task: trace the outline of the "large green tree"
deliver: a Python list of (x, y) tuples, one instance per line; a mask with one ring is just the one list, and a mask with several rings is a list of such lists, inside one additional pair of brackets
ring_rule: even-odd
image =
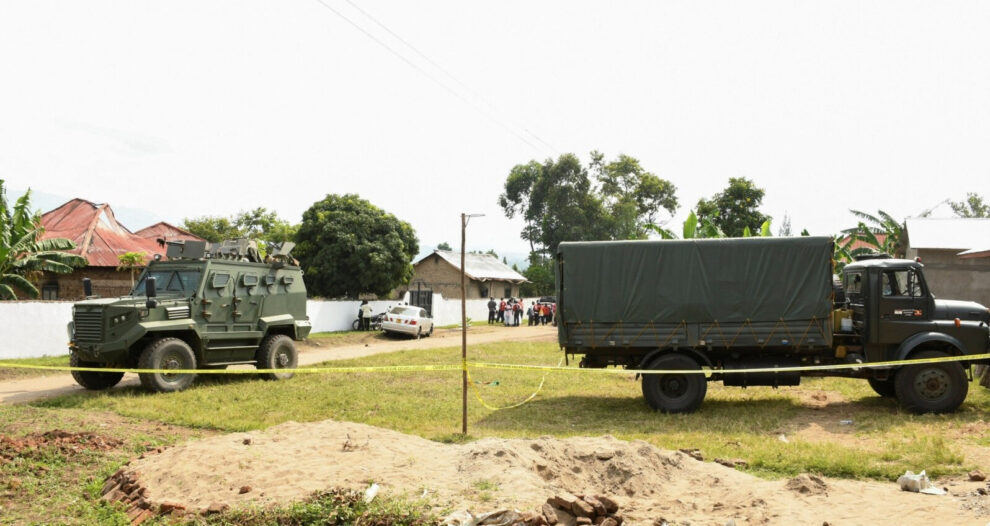
[(967, 192), (965, 201), (950, 201), (949, 204), (954, 213), (958, 216), (966, 218), (985, 218), (990, 217), (990, 206), (985, 203), (983, 197), (976, 193), (972, 192)]
[(714, 195), (709, 199), (700, 198), (696, 210), (699, 223), (709, 221), (730, 237), (742, 237), (747, 227), (752, 232), (759, 231), (763, 224), (771, 218), (759, 211), (765, 191), (757, 186), (750, 180), (744, 177), (730, 178), (727, 187), (722, 191)]
[(293, 255), (299, 259), (309, 293), (314, 295), (333, 298), (340, 297), (353, 298), (364, 292), (384, 296), (395, 288), (408, 282), (413, 273), (411, 262), (419, 250), (418, 240), (411, 225), (354, 194), (341, 195), (329, 194), (324, 199), (313, 204), (303, 215), (303, 220), (296, 235), (297, 247)]
[(298, 227), (280, 218), (275, 211), (270, 211), (263, 207), (259, 207), (248, 211), (242, 211), (235, 215), (229, 217), (219, 216), (203, 216), (195, 218), (187, 218), (183, 220), (183, 227), (190, 232), (211, 242), (215, 243), (229, 239), (248, 238), (267, 243), (277, 243), (293, 240)]
[(520, 236), (530, 243), (531, 252), (552, 253), (561, 241), (629, 239), (645, 238), (649, 230), (646, 226), (655, 222), (662, 213), (672, 214), (677, 208), (676, 186), (646, 171), (635, 158), (622, 154), (612, 161), (606, 161), (602, 154), (595, 150), (587, 167), (573, 154), (563, 154), (555, 160), (548, 159), (542, 163), (535, 161), (514, 166), (508, 176), (498, 202), (507, 217), (521, 216), (526, 224)]
[(41, 211), (32, 211), (30, 207), (30, 190), (16, 200), (13, 207), (9, 207), (4, 186), (4, 181), (0, 178), (0, 300), (10, 300), (17, 299), (16, 290), (31, 298), (36, 298), (40, 295), (38, 289), (31, 281), (31, 276), (44, 271), (56, 273), (71, 273), (75, 267), (86, 266), (87, 260), (80, 256), (63, 252), (75, 248), (75, 244), (67, 239), (61, 238), (39, 239), (44, 231), (41, 222)]

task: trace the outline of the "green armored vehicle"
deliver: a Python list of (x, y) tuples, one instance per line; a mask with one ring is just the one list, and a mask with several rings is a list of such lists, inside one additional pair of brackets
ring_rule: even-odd
[[(209, 246), (202, 241), (168, 242), (165, 261), (158, 257), (147, 266), (130, 295), (116, 298), (93, 298), (89, 280), (84, 279), (84, 289), (87, 299), (73, 306), (73, 320), (69, 325), (71, 366), (173, 370), (216, 369), (238, 364), (254, 364), (260, 369), (283, 369), (287, 371), (264, 374), (265, 379), (290, 379), (297, 364), (297, 353), (293, 341), (307, 338), (311, 328), (306, 312), (306, 292), (301, 270), (288, 255), (293, 245), (289, 242), (273, 249), (268, 257), (261, 258), (253, 242), (240, 240)], [(195, 373), (140, 373), (140, 381), (146, 389), (162, 392), (183, 390), (191, 384)], [(111, 388), (121, 380), (123, 372), (72, 371), (73, 378), (84, 388), (96, 390)]]

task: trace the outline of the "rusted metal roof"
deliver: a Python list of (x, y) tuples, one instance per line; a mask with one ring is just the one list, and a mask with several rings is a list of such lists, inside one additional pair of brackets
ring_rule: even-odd
[(163, 221), (136, 231), (134, 234), (140, 237), (153, 240), (161, 238), (168, 241), (177, 240), (206, 241), (204, 239), (188, 231)]
[(117, 267), (119, 263), (118, 256), (127, 252), (142, 252), (146, 254), (146, 261), (156, 254), (164, 254), (164, 250), (154, 239), (144, 238), (133, 233), (117, 221), (112, 210), (108, 204), (98, 204), (76, 198), (42, 215), (42, 224), (46, 229), (41, 239), (61, 237), (72, 240), (78, 247), (68, 252), (85, 256), (90, 266), (105, 267)]
[[(508, 281), (514, 283), (522, 283), (529, 280), (502, 262), (497, 257), (487, 254), (467, 253), (465, 257), (465, 275), (471, 279), (479, 281)], [(436, 255), (459, 270), (460, 266), (460, 252), (436, 250), (413, 265), (417, 265), (432, 256)]]

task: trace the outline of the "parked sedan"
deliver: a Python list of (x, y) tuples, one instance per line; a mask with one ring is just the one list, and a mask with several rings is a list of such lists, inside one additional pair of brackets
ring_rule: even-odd
[(433, 321), (425, 309), (413, 306), (398, 306), (392, 308), (386, 315), (382, 323), (382, 328), (386, 334), (402, 333), (418, 338), (422, 336), (428, 336), (432, 335), (434, 327)]

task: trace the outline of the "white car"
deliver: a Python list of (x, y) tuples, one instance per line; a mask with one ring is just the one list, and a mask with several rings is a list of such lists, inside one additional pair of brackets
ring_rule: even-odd
[(401, 333), (410, 335), (418, 338), (422, 336), (428, 336), (432, 335), (434, 327), (433, 321), (425, 309), (414, 306), (398, 306), (392, 308), (385, 316), (382, 322), (382, 328), (386, 334)]

